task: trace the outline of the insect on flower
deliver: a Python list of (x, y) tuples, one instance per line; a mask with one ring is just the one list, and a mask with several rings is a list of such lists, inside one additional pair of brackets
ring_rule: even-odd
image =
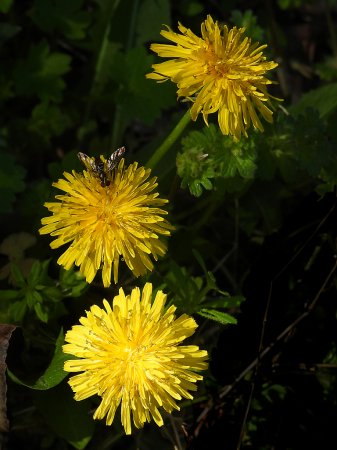
[(101, 157), (90, 157), (85, 154), (81, 152), (78, 153), (78, 158), (82, 163), (95, 177), (100, 179), (102, 187), (107, 187), (110, 185), (110, 181), (108, 177), (111, 173), (113, 169), (117, 166), (119, 162), (122, 158), (125, 152), (125, 147), (121, 147), (115, 151), (105, 163), (102, 161)]

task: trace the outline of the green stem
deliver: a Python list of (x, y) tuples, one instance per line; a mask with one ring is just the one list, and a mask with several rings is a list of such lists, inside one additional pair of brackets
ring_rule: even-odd
[(146, 168), (150, 168), (153, 169), (159, 162), (171, 147), (181, 134), (189, 122), (190, 122), (191, 118), (190, 110), (188, 110), (167, 138), (155, 152), (146, 164)]

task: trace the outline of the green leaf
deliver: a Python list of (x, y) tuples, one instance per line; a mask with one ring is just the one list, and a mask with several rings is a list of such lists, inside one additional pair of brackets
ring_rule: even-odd
[(183, 291), (185, 299), (189, 303), (190, 299), (188, 287), (186, 282), (185, 277), (180, 267), (171, 258), (170, 263), (170, 267), (171, 271), (173, 274), (177, 283), (180, 287), (180, 297)]
[(12, 204), (15, 200), (15, 196), (14, 193), (22, 191), (25, 189), (25, 184), (22, 179), (25, 177), (26, 171), (24, 168), (14, 163), (15, 157), (7, 153), (0, 152), (0, 157), (1, 161), (0, 168), (0, 212), (12, 212)]
[(160, 42), (167, 41), (160, 34), (160, 32), (163, 28), (163, 24), (171, 26), (170, 8), (170, 2), (167, 0), (144, 0), (141, 4), (138, 12), (136, 33), (137, 33), (136, 45), (142, 45), (143, 43), (154, 42)]
[(12, 264), (11, 269), (11, 271), (16, 283), (19, 287), (24, 288), (26, 287), (26, 282), (24, 277), (21, 271), (17, 265), (16, 264)]
[(204, 9), (204, 5), (201, 3), (197, 1), (193, 0), (182, 0), (180, 3), (180, 11), (184, 14), (182, 15), (191, 16), (195, 16), (201, 13)]
[(64, 362), (71, 359), (77, 359), (75, 356), (66, 354), (62, 352), (62, 346), (64, 343), (64, 336), (63, 329), (61, 329), (55, 345), (55, 350), (54, 355), (48, 367), (42, 376), (34, 382), (31, 383), (25, 382), (19, 379), (7, 368), (9, 376), (13, 381), (17, 383), (25, 386), (31, 389), (38, 390), (46, 390), (52, 388), (60, 383), (69, 373), (63, 370)]
[(31, 271), (32, 272), (28, 275), (27, 280), (28, 285), (32, 287), (36, 285), (38, 281), (41, 274), (42, 266), (40, 262), (38, 261), (36, 261), (33, 265)]
[(35, 311), (40, 320), (46, 323), (48, 322), (49, 315), (48, 314), (48, 310), (46, 306), (40, 303), (36, 303), (34, 306)]
[(85, 281), (81, 281), (81, 282), (71, 289), (71, 293), (67, 294), (67, 296), (72, 297), (78, 297), (82, 296), (89, 287), (89, 283), (88, 283)]
[(48, 276), (48, 270), (51, 259), (49, 259), (42, 262), (42, 269), (39, 281), (39, 284), (42, 284), (46, 286), (50, 286), (54, 287), (54, 283), (52, 279)]
[(299, 156), (299, 164), (301, 169), (307, 171), (311, 176), (315, 177), (319, 175), (323, 166), (328, 165), (329, 159), (329, 145), (324, 134), (322, 132), (324, 129), (324, 123), (322, 119), (319, 119), (318, 111), (308, 107), (306, 110), (305, 116), (299, 115), (297, 122), (295, 138)]
[[(178, 175), (182, 178), (181, 188), (186, 188), (187, 184), (192, 195), (200, 196), (202, 192), (201, 184), (206, 190), (211, 190), (213, 186), (209, 178), (215, 177), (214, 164), (213, 159), (206, 153), (204, 148), (197, 146), (189, 148), (185, 137), (182, 141), (184, 148), (184, 152), (182, 153), (178, 152), (176, 162)], [(193, 132), (189, 134), (197, 133), (202, 136), (202, 134), (198, 132)]]
[(13, 318), (16, 322), (18, 322), (22, 320), (25, 314), (27, 308), (27, 304), (25, 299), (21, 300), (23, 301), (14, 302), (16, 303), (11, 303), (10, 308), (10, 313)]
[(320, 80), (324, 80), (329, 82), (334, 81), (337, 79), (337, 72), (336, 59), (334, 55), (326, 55), (323, 61), (324, 62), (316, 63), (313, 68), (315, 73), (319, 74)]
[(14, 77), (16, 90), (19, 95), (25, 95), (30, 96), (36, 94), (43, 101), (52, 100), (59, 103), (62, 99), (62, 91), (67, 86), (60, 76), (66, 73), (70, 70), (70, 65), (71, 57), (65, 54), (56, 52), (50, 53), (50, 48), (46, 39), (42, 39), (38, 45), (31, 44), (30, 46), (28, 58), (24, 60), (19, 60), (14, 71)]
[(36, 299), (33, 295), (32, 291), (28, 290), (27, 289), (26, 297), (25, 297), (27, 304), (28, 307), (31, 308), (33, 307), (36, 301)]
[(241, 296), (234, 296), (232, 297), (226, 298), (204, 303), (200, 306), (203, 308), (228, 308), (239, 307), (244, 300), (245, 302), (245, 297)]
[(0, 0), (0, 12), (5, 13), (7, 13), (9, 10), (13, 2), (13, 0)]
[(87, 289), (89, 288), (89, 284), (85, 281), (85, 277), (83, 275), (79, 275), (79, 271), (74, 271), (74, 264), (69, 270), (65, 270), (62, 266), (60, 272), (60, 281), (59, 285), (60, 285), (63, 297), (78, 297), (84, 294)]
[(214, 310), (204, 309), (201, 310), (197, 312), (197, 313), (202, 316), (220, 323), (223, 324), (237, 324), (237, 320), (233, 317), (225, 313)]
[(257, 156), (256, 149), (254, 148), (253, 139), (244, 141), (244, 143), (231, 141), (229, 149), (228, 145), (224, 145), (223, 148), (219, 149), (214, 157), (214, 162), (217, 164), (221, 164), (221, 173), (224, 178), (233, 177), (235, 176), (237, 172), (244, 178), (253, 178), (257, 167), (254, 162)]
[[(10, 39), (16, 35), (21, 29), (21, 27), (7, 23), (0, 23), (0, 50), (4, 42)], [(1, 10), (1, 5), (3, 1), (4, 0), (0, 0), (0, 12)]]
[(61, 300), (62, 299), (62, 295), (60, 291), (55, 287), (51, 286), (47, 286), (49, 287), (45, 287), (41, 292), (41, 294), (45, 299), (50, 300), (54, 302), (57, 302)]
[(20, 297), (20, 291), (16, 290), (0, 290), (0, 300), (10, 300), (15, 299)]
[(45, 392), (35, 391), (34, 395), (37, 408), (57, 434), (65, 439), (77, 449), (84, 449), (89, 442), (93, 434), (95, 426), (95, 422), (89, 412), (91, 408), (91, 401), (87, 399), (79, 401), (74, 401), (72, 390), (65, 382)]
[(25, 216), (34, 221), (34, 229), (38, 229), (41, 225), (41, 218), (46, 216), (46, 208), (43, 206), (46, 201), (55, 201), (55, 191), (52, 186), (49, 180), (43, 179), (29, 184), (26, 189), (21, 196), (20, 207), (20, 212)]
[(36, 290), (34, 290), (32, 294), (33, 294), (34, 297), (37, 302), (42, 303), (43, 301), (43, 299), (40, 293)]
[(84, 0), (36, 0), (35, 5), (34, 12), (31, 16), (35, 23), (45, 32), (52, 32), (55, 30), (59, 30), (63, 35), (69, 39), (77, 40), (84, 39), (86, 35), (85, 31), (88, 27), (91, 21), (89, 12), (79, 10), (83, 7)]
[(50, 106), (48, 102), (46, 101), (39, 104), (33, 109), (31, 117), (28, 124), (28, 130), (36, 133), (42, 137), (48, 145), (49, 144), (52, 137), (61, 135), (65, 130), (68, 124), (67, 120), (60, 110), (60, 108), (54, 105)]
[(147, 55), (146, 49), (142, 46), (133, 48), (125, 56), (120, 52), (116, 52), (112, 62), (110, 77), (120, 85), (116, 98), (116, 101), (119, 106), (125, 121), (128, 122), (137, 118), (146, 125), (152, 126), (156, 117), (160, 117), (161, 109), (175, 105), (175, 86), (171, 83), (157, 84), (145, 78), (145, 75), (151, 71), (151, 65), (154, 61), (153, 55)]
[(245, 33), (245, 37), (246, 36), (252, 40), (252, 44), (263, 41), (264, 37), (264, 30), (257, 25), (257, 16), (255, 16), (251, 10), (246, 10), (242, 15), (242, 12), (238, 10), (233, 10), (231, 14), (230, 20), (237, 28), (241, 28), (246, 27)]
[[(188, 136), (182, 139), (182, 146), (183, 153), (178, 153), (177, 158), (177, 167), (178, 175), (183, 179), (180, 187), (184, 188), (188, 185), (191, 193), (197, 196), (201, 195), (202, 191), (201, 185), (206, 189), (212, 189), (212, 182), (208, 179), (218, 177), (231, 178), (236, 177), (236, 180), (232, 183), (227, 183), (229, 191), (238, 190), (235, 186), (242, 186), (241, 177), (246, 178), (253, 178), (255, 175), (256, 166), (254, 162), (256, 158), (257, 154), (254, 141), (254, 136), (244, 141), (236, 142), (230, 137), (222, 135), (221, 130), (211, 123), (208, 128), (206, 126), (201, 132), (197, 131), (190, 132)], [(224, 185), (220, 192), (226, 190)]]
[(326, 118), (330, 114), (337, 109), (337, 83), (332, 83), (325, 86), (313, 90), (308, 93), (304, 94), (299, 102), (292, 106), (288, 108), (289, 113), (295, 117), (301, 114), (306, 115), (306, 108), (309, 107), (319, 110), (319, 118), (322, 119)]
[(208, 271), (207, 271), (205, 263), (202, 257), (198, 251), (194, 249), (192, 249), (192, 251), (194, 255), (198, 261), (202, 268), (206, 277), (208, 276)]

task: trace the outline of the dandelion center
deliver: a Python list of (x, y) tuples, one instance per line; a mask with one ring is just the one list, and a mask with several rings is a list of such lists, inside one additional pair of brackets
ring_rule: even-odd
[(131, 411), (136, 428), (142, 428), (146, 421), (150, 422), (151, 416), (160, 427), (164, 422), (157, 407), (162, 407), (169, 413), (180, 407), (174, 402), (183, 398), (193, 399), (188, 390), (197, 390), (195, 382), (202, 379), (201, 375), (188, 369), (205, 370), (208, 365), (205, 361), (208, 357), (207, 352), (201, 350), (196, 346), (179, 346), (182, 341), (193, 334), (198, 325), (191, 317), (184, 315), (176, 319), (174, 313), (176, 308), (172, 305), (164, 312), (166, 296), (159, 290), (152, 305), (152, 284), (146, 283), (140, 299), (140, 290), (135, 287), (127, 297), (121, 288), (118, 296), (114, 297), (113, 308), (104, 300), (105, 311), (94, 304), (87, 316), (80, 319), (81, 326), (76, 326), (66, 334), (65, 340), (69, 343), (63, 346), (63, 352), (79, 356), (79, 360), (70, 360), (65, 363), (64, 370), (71, 372), (84, 372), (71, 378), (69, 382), (74, 392), (76, 400), (81, 400), (97, 394), (103, 398), (94, 415), (94, 419), (101, 419), (106, 416), (106, 425), (111, 425), (119, 404), (122, 404), (121, 415), (122, 423), (127, 434), (131, 434)]
[(84, 274), (89, 283), (93, 280), (98, 270), (102, 268), (103, 283), (106, 288), (111, 282), (111, 271), (113, 270), (115, 284), (118, 280), (119, 259), (123, 259), (135, 276), (145, 275), (148, 270), (153, 270), (153, 264), (148, 255), (152, 254), (155, 260), (164, 255), (167, 248), (159, 239), (158, 234), (169, 235), (169, 230), (174, 228), (161, 216), (168, 213), (158, 207), (168, 202), (164, 199), (159, 199), (157, 193), (152, 193), (156, 186), (156, 178), (146, 181), (149, 177), (151, 170), (146, 170), (142, 167), (138, 168), (136, 162), (124, 170), (122, 158), (108, 187), (102, 186), (100, 180), (91, 172), (84, 171), (82, 176), (73, 170), (73, 174), (65, 173), (67, 180), (60, 180), (53, 185), (66, 192), (66, 195), (59, 195), (55, 197), (63, 203), (45, 203), (46, 207), (53, 212), (53, 216), (42, 219), (43, 227), (38, 231), (42, 234), (50, 233), (59, 237), (51, 243), (51, 248), (56, 248), (68, 242), (73, 241), (71, 245), (59, 259), (58, 262), (68, 271), (74, 263), (80, 267), (80, 274)]
[(208, 125), (208, 114), (218, 112), (218, 119), (220, 128), (223, 134), (231, 134), (236, 141), (240, 140), (241, 134), (248, 138), (246, 131), (250, 126), (250, 120), (255, 128), (264, 131), (263, 127), (256, 113), (255, 108), (259, 111), (267, 122), (273, 122), (272, 113), (273, 106), (270, 100), (271, 95), (267, 91), (266, 85), (276, 83), (264, 77), (268, 70), (275, 68), (277, 64), (273, 62), (267, 62), (262, 51), (267, 45), (258, 46), (259, 43), (252, 44), (249, 38), (243, 38), (245, 28), (227, 30), (227, 26), (221, 26), (210, 17), (202, 24), (201, 29), (202, 38), (197, 37), (193, 32), (179, 23), (179, 29), (182, 34), (175, 33), (167, 26), (168, 30), (160, 33), (165, 37), (178, 45), (152, 44), (151, 49), (163, 57), (175, 57), (176, 59), (153, 65), (154, 72), (146, 76), (160, 83), (169, 79), (178, 85), (178, 98), (183, 96), (194, 102), (190, 112), (193, 120), (197, 119), (199, 113), (202, 112), (206, 125)]

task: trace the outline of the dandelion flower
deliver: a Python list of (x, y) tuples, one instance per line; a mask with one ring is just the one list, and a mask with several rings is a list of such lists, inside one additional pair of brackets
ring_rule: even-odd
[[(260, 43), (251, 44), (251, 39), (242, 37), (246, 28), (234, 28), (229, 31), (227, 26), (221, 26), (208, 15), (206, 21), (201, 26), (202, 38), (197, 37), (191, 30), (186, 28), (180, 22), (178, 27), (182, 34), (175, 33), (168, 27), (168, 31), (160, 31), (163, 36), (178, 45), (152, 44), (151, 49), (162, 57), (175, 57), (175, 59), (151, 66), (155, 71), (146, 77), (162, 82), (170, 79), (178, 85), (178, 97), (185, 97), (195, 102), (190, 110), (193, 121), (197, 119), (198, 115), (201, 111), (208, 127), (208, 114), (218, 112), (219, 127), (224, 135), (231, 134), (236, 141), (240, 140), (242, 134), (248, 138), (246, 131), (250, 126), (251, 120), (254, 127), (263, 132), (264, 130), (254, 108), (254, 105), (267, 122), (273, 123), (271, 107), (275, 111), (270, 100), (266, 85), (276, 83), (264, 77), (268, 70), (275, 68), (278, 64), (266, 61), (262, 51), (267, 45), (258, 46)], [(190, 97), (196, 93), (196, 100)]]
[[(49, 234), (59, 237), (50, 244), (53, 249), (72, 241), (69, 247), (57, 261), (68, 271), (74, 263), (80, 267), (80, 274), (84, 274), (88, 283), (92, 282), (98, 270), (102, 268), (103, 285), (107, 288), (110, 284), (113, 265), (114, 283), (118, 283), (118, 274), (119, 260), (121, 256), (136, 277), (153, 270), (153, 263), (149, 257), (152, 253), (155, 260), (166, 253), (167, 247), (159, 239), (157, 234), (170, 235), (169, 229), (174, 229), (162, 216), (168, 212), (158, 208), (169, 200), (157, 198), (159, 193), (151, 193), (157, 186), (156, 177), (146, 182), (152, 170), (137, 167), (136, 161), (124, 170), (124, 160), (122, 159), (112, 173), (104, 174), (109, 180), (109, 186), (104, 185), (94, 172), (84, 170), (82, 175), (72, 170), (72, 174), (64, 173), (66, 180), (62, 179), (52, 185), (67, 193), (55, 197), (62, 202), (44, 203), (53, 215), (42, 219), (43, 227), (39, 230), (40, 234)], [(101, 161), (106, 165), (106, 160), (101, 155)]]
[(152, 284), (148, 282), (144, 287), (141, 297), (139, 288), (134, 288), (129, 296), (125, 296), (123, 289), (119, 289), (119, 295), (114, 298), (112, 310), (107, 301), (103, 299), (105, 310), (93, 305), (87, 315), (79, 320), (81, 324), (67, 332), (65, 339), (69, 344), (63, 345), (63, 351), (82, 359), (65, 361), (64, 370), (70, 372), (84, 372), (71, 378), (69, 383), (75, 393), (75, 400), (82, 400), (96, 394), (103, 398), (94, 415), (94, 419), (102, 419), (106, 416), (106, 424), (111, 425), (118, 407), (121, 402), (121, 420), (127, 434), (131, 434), (131, 421), (130, 412), (132, 412), (134, 425), (141, 429), (146, 421), (150, 422), (152, 416), (158, 426), (163, 426), (163, 420), (158, 409), (161, 405), (169, 414), (174, 409), (180, 410), (175, 401), (183, 398), (193, 399), (188, 390), (197, 391), (195, 382), (204, 378), (199, 374), (189, 369), (205, 370), (209, 365), (205, 361), (208, 357), (207, 352), (201, 350), (195, 345), (183, 346), (179, 345), (184, 339), (192, 335), (198, 326), (193, 318), (185, 314), (176, 319), (174, 314), (176, 307), (171, 305), (163, 315), (166, 296), (162, 291), (158, 292), (151, 306)]

